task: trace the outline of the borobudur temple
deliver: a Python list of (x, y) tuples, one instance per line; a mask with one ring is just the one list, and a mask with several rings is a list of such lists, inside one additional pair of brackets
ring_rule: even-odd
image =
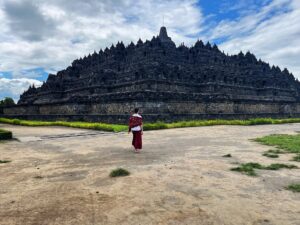
[(229, 56), (220, 51), (216, 45), (206, 44), (198, 40), (193, 47), (188, 47), (183, 44), (177, 47), (167, 33), (166, 27), (162, 27), (158, 36), (146, 41), (138, 40), (137, 44), (131, 43), (127, 46), (120, 42), (104, 50), (73, 61), (72, 65), (54, 75), (50, 73), (47, 80), (41, 87), (31, 87), (21, 95), (17, 105), (3, 109), (2, 116), (25, 119), (98, 121), (116, 123), (125, 123), (131, 110), (135, 107), (140, 107), (146, 121), (169, 121), (199, 119), (228, 118), (279, 117), (300, 117), (300, 83), (287, 69), (283, 70), (257, 59), (254, 55), (248, 52)]

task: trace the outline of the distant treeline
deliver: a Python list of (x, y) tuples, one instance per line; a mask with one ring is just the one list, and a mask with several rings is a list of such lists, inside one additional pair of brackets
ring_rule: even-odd
[(6, 97), (2, 100), (0, 100), (0, 107), (9, 106), (15, 105), (15, 103), (13, 99), (9, 97)]

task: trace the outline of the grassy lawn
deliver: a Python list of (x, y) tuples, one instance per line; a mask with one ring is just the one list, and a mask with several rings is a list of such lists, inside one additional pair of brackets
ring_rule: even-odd
[(260, 138), (255, 139), (256, 141), (266, 145), (275, 146), (283, 150), (288, 153), (300, 153), (300, 134), (294, 135), (281, 134), (277, 134), (275, 135), (271, 135)]
[(255, 139), (255, 142), (256, 141), (263, 144), (277, 147), (279, 149), (273, 150), (268, 150), (270, 151), (264, 153), (263, 155), (267, 157), (277, 158), (280, 156), (277, 154), (293, 153), (297, 154), (292, 158), (292, 161), (295, 161), (300, 162), (300, 134), (294, 135), (281, 134), (277, 134), (275, 135), (271, 135), (260, 138)]
[[(256, 119), (240, 120), (222, 120), (218, 119), (214, 120), (204, 120), (182, 121), (170, 123), (161, 122), (149, 123), (144, 123), (144, 130), (152, 130), (167, 129), (189, 127), (211, 126), (216, 125), (240, 125), (247, 126), (251, 125), (268, 124), (298, 123), (300, 123), (300, 118), (281, 119), (261, 118)], [(76, 122), (56, 121), (50, 122), (52, 121), (35, 121), (15, 119), (0, 118), (0, 123), (5, 123), (17, 125), (30, 126), (64, 126), (78, 128), (92, 129), (99, 130), (115, 132), (126, 131), (127, 127), (126, 125), (112, 124), (101, 123), (83, 122)]]
[(13, 139), (12, 138), (12, 132), (6, 130), (0, 129), (0, 141), (5, 140)]

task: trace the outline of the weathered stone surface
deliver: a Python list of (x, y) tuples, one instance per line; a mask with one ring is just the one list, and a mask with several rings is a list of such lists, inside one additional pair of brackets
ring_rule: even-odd
[(144, 42), (140, 40), (135, 44), (131, 43), (126, 48), (122, 42), (88, 56), (73, 61), (72, 65), (54, 75), (50, 74), (46, 82), (39, 88), (31, 87), (21, 96), (17, 106), (3, 109), (4, 115), (33, 115), (37, 116), (50, 115), (85, 115), (127, 115), (133, 107), (141, 107), (144, 113), (159, 118), (159, 114), (167, 115), (171, 118), (175, 118), (174, 114), (181, 114), (183, 119), (188, 117), (183, 115), (193, 114), (198, 115), (206, 114), (222, 116), (227, 114), (246, 115), (266, 114), (288, 116), (295, 115), (300, 112), (300, 84), (287, 69), (281, 70), (277, 67), (271, 67), (266, 63), (256, 59), (254, 55), (250, 53), (228, 56), (221, 52), (216, 45), (205, 44), (201, 41), (197, 41), (194, 46), (189, 48), (183, 45), (177, 47), (168, 35), (166, 28), (162, 26), (159, 36), (153, 37), (151, 41)]

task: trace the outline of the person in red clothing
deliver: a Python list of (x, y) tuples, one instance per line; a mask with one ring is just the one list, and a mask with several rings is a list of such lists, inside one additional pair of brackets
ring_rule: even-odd
[(129, 120), (129, 128), (128, 133), (132, 132), (133, 133), (133, 137), (132, 144), (134, 148), (136, 153), (139, 153), (142, 148), (142, 142), (143, 128), (142, 117), (139, 113), (139, 109), (137, 108), (135, 108), (134, 112), (131, 116)]

